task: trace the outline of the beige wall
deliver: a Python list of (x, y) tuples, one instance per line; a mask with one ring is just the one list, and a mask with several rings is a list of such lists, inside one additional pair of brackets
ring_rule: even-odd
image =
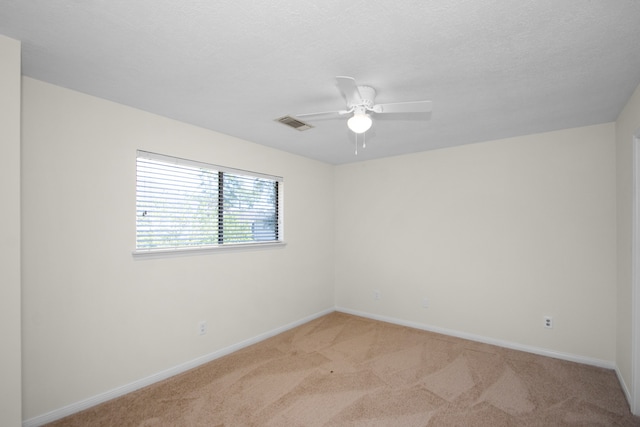
[[(336, 167), (335, 177), (336, 273), (336, 305), (345, 309), (463, 333), (593, 359), (612, 366), (615, 360), (616, 296), (616, 201), (614, 124), (605, 124), (445, 149)], [(555, 326), (552, 330), (543, 328), (543, 315), (553, 315)], [(379, 302), (372, 298), (373, 289), (382, 292)], [(424, 297), (430, 301), (427, 310), (420, 306)]]
[(20, 80), (20, 42), (0, 36), (0, 196), (3, 202), (0, 211), (0, 336), (2, 340), (2, 348), (0, 352), (0, 425), (9, 427), (21, 425), (21, 334), (20, 323), (21, 319), (20, 278)]
[[(333, 307), (333, 167), (34, 80), (23, 78), (23, 260), (24, 408), (26, 420), (111, 390), (246, 340)], [(135, 243), (135, 171), (136, 149), (145, 150), (284, 177), (285, 248), (134, 261), (131, 254)], [(199, 337), (195, 328), (200, 319), (208, 322), (208, 334)]]
[[(617, 222), (618, 226), (617, 241), (617, 272), (618, 276), (617, 285), (617, 350), (616, 364), (627, 389), (631, 391), (632, 377), (632, 264), (631, 257), (632, 235), (633, 172), (633, 135), (639, 135), (640, 127), (640, 85), (619, 116), (616, 125), (617, 182)], [(636, 400), (640, 401), (640, 390), (636, 390)]]

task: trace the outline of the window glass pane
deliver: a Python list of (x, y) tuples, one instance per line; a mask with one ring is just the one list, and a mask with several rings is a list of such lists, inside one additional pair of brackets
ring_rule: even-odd
[(254, 241), (270, 241), (277, 240), (277, 182), (261, 178), (225, 174), (223, 183), (224, 205), (224, 224), (223, 239), (225, 243), (234, 243)]
[(197, 247), (224, 244), (279, 241), (278, 201), (279, 183), (278, 179), (270, 179), (261, 174), (254, 175), (219, 171), (214, 165), (209, 168), (198, 162), (171, 158), (151, 153), (138, 152), (137, 169), (136, 249), (143, 250)]

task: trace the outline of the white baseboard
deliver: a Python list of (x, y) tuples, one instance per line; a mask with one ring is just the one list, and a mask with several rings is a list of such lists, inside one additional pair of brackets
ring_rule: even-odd
[(625, 382), (623, 377), (617, 366), (614, 368), (619, 382), (627, 400), (627, 401), (631, 408), (632, 401), (631, 394), (629, 388)]
[(171, 377), (232, 353), (241, 349), (257, 343), (325, 315), (334, 312), (334, 308), (330, 308), (269, 331), (227, 347), (149, 376), (89, 398), (66, 406), (22, 422), (22, 427), (37, 427), (57, 420), (67, 416), (134, 391)]
[(442, 328), (396, 318), (354, 310), (336, 306), (336, 311), (357, 316), (413, 328), (483, 343), (526, 352), (549, 357), (585, 364), (610, 369), (616, 369), (616, 364), (612, 361), (604, 360), (577, 355), (559, 352), (552, 350), (530, 346), (503, 340), (495, 339), (483, 336)]

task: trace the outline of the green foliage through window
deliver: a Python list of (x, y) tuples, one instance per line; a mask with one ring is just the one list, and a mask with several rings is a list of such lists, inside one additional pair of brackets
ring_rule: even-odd
[(198, 247), (228, 244), (275, 242), (280, 241), (279, 212), (279, 194), (282, 178), (219, 167), (203, 163), (139, 151), (137, 156), (136, 219), (136, 250), (145, 250)]

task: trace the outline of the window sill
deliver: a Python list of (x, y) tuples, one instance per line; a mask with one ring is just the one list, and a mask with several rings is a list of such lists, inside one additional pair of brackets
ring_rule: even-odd
[(228, 244), (204, 247), (184, 248), (173, 248), (149, 250), (136, 250), (132, 252), (133, 258), (141, 260), (145, 259), (166, 258), (170, 257), (202, 255), (214, 253), (229, 252), (250, 251), (282, 248), (286, 246), (286, 242), (282, 241), (276, 242), (255, 243), (235, 244)]

